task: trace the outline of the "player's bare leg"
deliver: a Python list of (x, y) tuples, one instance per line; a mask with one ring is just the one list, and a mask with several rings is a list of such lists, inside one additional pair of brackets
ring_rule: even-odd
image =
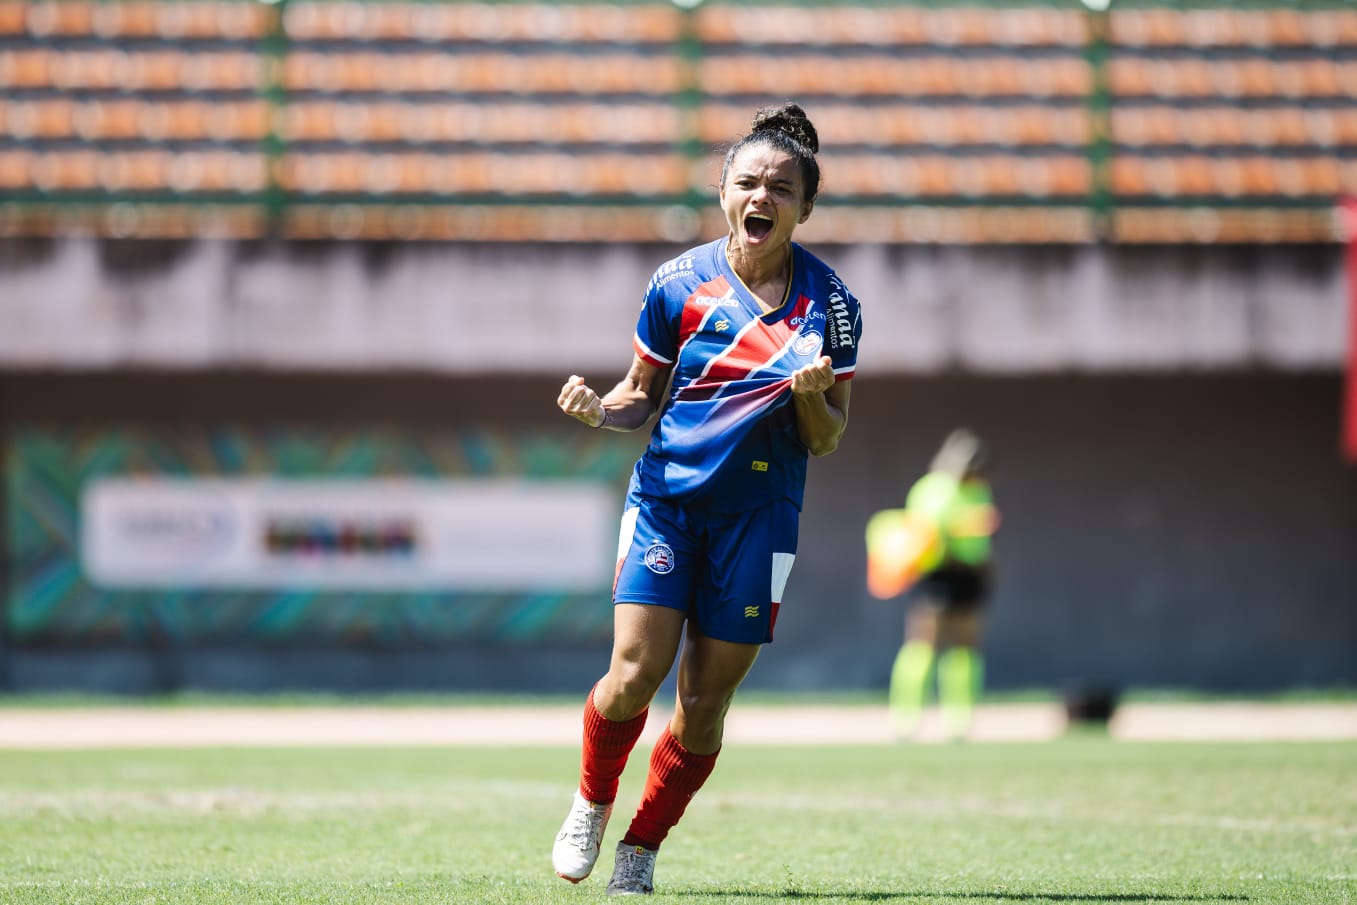
[(668, 607), (620, 603), (614, 605), (614, 642), (608, 671), (595, 688), (594, 702), (600, 713), (608, 720), (622, 721), (632, 719), (648, 707), (656, 692), (672, 667), (682, 638), (685, 615), (682, 611)]

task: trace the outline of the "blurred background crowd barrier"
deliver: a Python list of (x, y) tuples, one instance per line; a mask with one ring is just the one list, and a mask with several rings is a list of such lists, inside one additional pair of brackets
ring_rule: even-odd
[(867, 596), (862, 528), (873, 511), (898, 504), (947, 432), (966, 423), (989, 442), (1002, 528), (987, 660), (992, 688), (1157, 686), (1238, 692), (1357, 685), (1357, 327), (1343, 198), (1357, 193), (1357, 12), (1348, 3), (802, 3), (116, 2), (0, 2), (0, 689), (436, 688), (583, 692), (607, 662), (614, 513), (644, 436), (583, 431), (553, 408), (560, 381), (576, 372), (605, 387), (625, 372), (640, 294), (654, 268), (685, 247), (725, 232), (714, 198), (722, 152), (760, 104), (797, 99), (821, 129), (824, 193), (797, 237), (833, 264), (863, 302), (865, 333), (849, 432), (836, 455), (812, 462), (801, 547), (777, 636), (747, 684), (782, 689), (883, 689), (901, 633), (902, 609)]
[(814, 112), (826, 148), (827, 198), (807, 232), (822, 240), (890, 242), (1306, 242), (1338, 239), (1331, 199), (1357, 189), (1357, 12), (1344, 3), (1188, 7), (1137, 3), (1092, 10), (1069, 2), (986, 6), (704, 3), (691, 8), (663, 3), (243, 2), (0, 2), (0, 235), (47, 234), (77, 229), (118, 237), (235, 236), (506, 240), (689, 241), (710, 221), (711, 148), (740, 134), (756, 99), (793, 96)]

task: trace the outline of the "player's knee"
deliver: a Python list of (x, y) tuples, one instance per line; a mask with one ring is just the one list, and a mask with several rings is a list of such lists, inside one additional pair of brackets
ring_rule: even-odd
[(614, 664), (600, 686), (604, 694), (606, 706), (598, 704), (599, 690), (595, 691), (596, 705), (606, 715), (611, 711), (626, 711), (632, 716), (649, 705), (665, 675), (643, 663), (625, 661)]
[(687, 723), (697, 731), (706, 734), (714, 731), (719, 732), (733, 697), (733, 693), (714, 693), (702, 691), (681, 691), (679, 697), (679, 702), (685, 715)]

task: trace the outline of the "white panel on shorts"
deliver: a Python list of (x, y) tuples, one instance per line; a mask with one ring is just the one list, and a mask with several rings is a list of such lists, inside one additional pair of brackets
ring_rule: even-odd
[(795, 554), (790, 553), (774, 552), (772, 556), (771, 585), (771, 602), (780, 604), (795, 558)]
[(624, 560), (633, 539), (639, 514), (639, 507), (633, 507), (625, 511), (622, 517), (618, 543), (617, 560)]

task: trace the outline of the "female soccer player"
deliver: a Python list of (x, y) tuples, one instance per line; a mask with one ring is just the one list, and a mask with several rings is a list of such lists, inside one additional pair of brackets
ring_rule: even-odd
[(654, 748), (639, 810), (618, 845), (609, 894), (649, 894), (657, 850), (713, 767), (721, 747), (725, 713), (763, 644), (769, 642), (794, 556), (808, 455), (834, 452), (845, 428), (861, 330), (857, 302), (830, 268), (792, 240), (793, 230), (810, 216), (819, 186), (818, 135), (799, 105), (790, 104), (758, 110), (749, 131), (727, 151), (718, 195), (730, 229), (727, 236), (686, 252), (658, 268), (646, 290), (634, 339), (634, 357), (626, 377), (601, 397), (578, 376), (568, 378), (558, 397), (561, 410), (592, 428), (635, 431), (661, 411), (648, 447), (635, 466), (624, 508), (614, 591), (614, 640), (609, 668), (585, 701), (580, 786), (553, 848), (553, 864), (560, 877), (579, 883), (594, 867), (625, 763), (644, 726), (650, 701), (678, 657), (677, 698), (673, 718)]

